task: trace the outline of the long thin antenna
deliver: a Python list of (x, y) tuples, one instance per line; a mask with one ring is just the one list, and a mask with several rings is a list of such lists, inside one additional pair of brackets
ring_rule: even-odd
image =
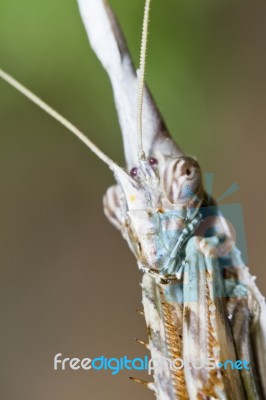
[(76, 127), (70, 122), (56, 111), (53, 109), (42, 100), (21, 84), (11, 76), (7, 73), (0, 69), (0, 77), (16, 89), (51, 116), (68, 129), (94, 153), (105, 163), (111, 168), (114, 163), (111, 159), (107, 156), (91, 141)]
[(138, 149), (138, 155), (140, 160), (145, 160), (145, 155), (143, 147), (142, 134), (142, 126), (143, 104), (144, 93), (145, 77), (145, 73), (147, 53), (148, 32), (149, 22), (150, 6), (151, 0), (146, 0), (144, 14), (142, 34), (141, 47), (140, 61), (139, 76), (138, 95), (137, 112), (137, 127)]

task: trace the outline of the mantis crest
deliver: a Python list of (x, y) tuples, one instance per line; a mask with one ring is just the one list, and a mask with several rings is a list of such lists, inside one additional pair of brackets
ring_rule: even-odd
[[(144, 313), (148, 331), (148, 345), (154, 364), (154, 382), (143, 384), (154, 391), (158, 400), (209, 399), (262, 399), (266, 397), (265, 373), (266, 369), (266, 314), (265, 301), (256, 286), (236, 247), (226, 222), (215, 203), (205, 192), (200, 166), (196, 159), (185, 155), (171, 137), (150, 93), (144, 84), (145, 64), (150, 0), (146, 1), (140, 71), (135, 71), (125, 40), (112, 10), (105, 0), (78, 0), (80, 11), (91, 45), (110, 78), (122, 132), (126, 163), (126, 168), (122, 169), (103, 153), (80, 131), (7, 74), (0, 70), (0, 76), (61, 122), (81, 140), (109, 166), (114, 173), (117, 184), (108, 189), (104, 198), (104, 212), (112, 224), (119, 230), (137, 259), (138, 266), (143, 272), (142, 284)], [(249, 369), (221, 369), (220, 364), (228, 360), (247, 360)], [(204, 365), (197, 369), (190, 364), (195, 360), (204, 361)], [(184, 368), (173, 368), (177, 360), (185, 360)]]

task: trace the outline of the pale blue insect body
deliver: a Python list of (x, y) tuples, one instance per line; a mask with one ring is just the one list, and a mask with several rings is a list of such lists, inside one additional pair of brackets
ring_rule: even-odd
[[(167, 233), (163, 232), (158, 238), (158, 245), (159, 247), (168, 246), (168, 252), (164, 258), (164, 262), (160, 269), (160, 273), (164, 275), (170, 275), (177, 274), (182, 266), (183, 261), (186, 253), (185, 244), (194, 233), (202, 218), (201, 212), (200, 214), (199, 210), (192, 220), (187, 219), (183, 220), (184, 227), (179, 230), (173, 231), (169, 234), (168, 230)], [(176, 211), (170, 211), (164, 214), (164, 218), (169, 218), (169, 213), (171, 218), (176, 218)], [(159, 240), (162, 236), (163, 236), (163, 240)]]
[[(168, 276), (175, 275), (178, 281), (168, 281), (169, 285), (165, 289), (165, 294), (170, 302), (193, 302), (198, 301), (199, 297), (198, 288), (198, 274), (201, 269), (203, 271), (216, 269), (216, 274), (219, 274), (219, 281), (223, 282), (223, 286), (214, 287), (213, 293), (214, 297), (247, 297), (247, 292), (246, 285), (235, 276), (235, 269), (245, 268), (245, 265), (241, 257), (241, 253), (236, 246), (234, 239), (229, 237), (224, 218), (216, 205), (208, 205), (197, 208), (191, 208), (187, 210), (171, 210), (159, 215), (155, 214), (160, 220), (156, 241), (162, 261), (158, 269), (159, 275), (164, 276), (166, 284)], [(171, 229), (171, 221), (175, 222), (179, 221), (179, 229)], [(183, 275), (187, 273), (190, 277), (188, 282), (183, 282)], [(205, 252), (200, 245), (200, 239), (204, 239)], [(186, 216), (193, 216), (190, 220)], [(162, 228), (167, 225), (167, 229)]]

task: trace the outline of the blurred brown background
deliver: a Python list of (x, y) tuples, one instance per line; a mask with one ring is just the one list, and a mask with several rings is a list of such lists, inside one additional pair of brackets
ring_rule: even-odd
[[(139, 356), (147, 353), (131, 340), (135, 337), (145, 338), (144, 323), (134, 310), (141, 307), (140, 273), (130, 252), (118, 233), (109, 224), (102, 214), (102, 195), (113, 180), (107, 168), (67, 131), (4, 83), (0, 82), (1, 133), (0, 138), (0, 259), (0, 315), (1, 323), (0, 346), (0, 395), (3, 400), (48, 400), (153, 399), (152, 395), (127, 379), (132, 374), (127, 371), (113, 377), (110, 372), (53, 372), (53, 356), (60, 351), (65, 356)], [(171, 131), (183, 149), (198, 157), (205, 172), (215, 172), (214, 196), (219, 196), (235, 181), (241, 189), (223, 203), (240, 202), (243, 206), (250, 267), (257, 277), (260, 289), (266, 293), (265, 256), (265, 218), (266, 80), (266, 4), (260, 1), (206, 0), (167, 0), (153, 3), (148, 66), (148, 81)], [(123, 162), (120, 134), (108, 79), (89, 47), (75, 0), (0, 0), (0, 50), (1, 66), (86, 132), (104, 151), (119, 163)], [(128, 1), (112, 0), (133, 53), (134, 61), (138, 60), (143, 4), (143, 0)]]

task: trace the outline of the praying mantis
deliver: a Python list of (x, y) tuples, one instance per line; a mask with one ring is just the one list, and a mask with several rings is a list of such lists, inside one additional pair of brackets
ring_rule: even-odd
[[(1, 72), (2, 77), (49, 112), (71, 130), (107, 164), (114, 173), (118, 186), (110, 187), (104, 199), (104, 209), (108, 218), (121, 232), (137, 259), (139, 268), (144, 272), (142, 284), (144, 312), (149, 334), (149, 347), (153, 360), (158, 363), (154, 371), (154, 383), (143, 384), (154, 391), (157, 399), (173, 400), (178, 399), (255, 399), (264, 398), (265, 354), (265, 303), (247, 269), (243, 264), (225, 223), (216, 210), (212, 216), (207, 211), (216, 203), (207, 197), (203, 187), (201, 169), (195, 158), (185, 156), (171, 138), (149, 92), (143, 86), (145, 64), (143, 60), (138, 79), (135, 73), (121, 32), (107, 3), (103, 1), (80, 0), (79, 4), (84, 23), (92, 46), (111, 78), (123, 136), (127, 166), (125, 171), (106, 156), (70, 123), (59, 116), (6, 74)], [(210, 358), (215, 360), (216, 367), (212, 370), (195, 370), (187, 366), (181, 371), (172, 371), (166, 361), (170, 358), (192, 359), (197, 358)], [(249, 371), (228, 370), (222, 371), (216, 366), (220, 360), (248, 358), (253, 366)], [(227, 249), (226, 255), (230, 262), (225, 268), (231, 275), (231, 285), (227, 293), (221, 271), (221, 263), (224, 255), (219, 253), (221, 246)], [(201, 225), (207, 217), (213, 217), (212, 223), (220, 228), (219, 235), (203, 236)], [(147, 2), (144, 24), (144, 33), (142, 58), (144, 61), (149, 6)], [(137, 101), (138, 87), (140, 101)], [(250, 332), (253, 340), (251, 347)]]

